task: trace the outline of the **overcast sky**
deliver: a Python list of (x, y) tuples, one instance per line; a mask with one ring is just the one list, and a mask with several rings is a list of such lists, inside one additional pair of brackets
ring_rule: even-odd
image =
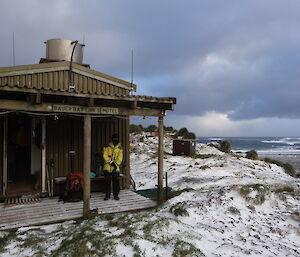
[[(186, 127), (200, 136), (300, 136), (300, 0), (188, 0), (184, 1), (166, 0), (132, 0), (128, 1), (120, 0), (101, 1), (59, 0), (44, 1), (38, 0), (0, 0), (0, 66), (9, 66), (13, 65), (12, 50), (12, 35), (14, 31), (16, 65), (38, 63), (40, 57), (45, 57), (45, 47), (43, 42), (52, 38), (60, 38), (78, 40), (85, 43), (84, 62), (90, 64), (93, 69), (130, 81), (131, 59), (131, 50), (134, 50), (134, 81), (138, 86), (137, 94), (159, 96), (178, 97), (174, 112), (169, 112), (165, 124), (177, 128)], [(147, 123), (157, 123), (150, 119)]]

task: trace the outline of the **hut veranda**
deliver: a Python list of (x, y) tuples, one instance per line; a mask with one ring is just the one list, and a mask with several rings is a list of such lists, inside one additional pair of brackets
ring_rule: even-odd
[(36, 193), (46, 196), (57, 194), (56, 185), (52, 185), (55, 179), (66, 177), (72, 172), (82, 172), (84, 176), (84, 190), (83, 215), (88, 216), (90, 208), (89, 203), (91, 188), (97, 191), (97, 185), (91, 185), (90, 173), (103, 147), (110, 141), (112, 134), (119, 133), (124, 153), (123, 166), (121, 172), (123, 176), (121, 188), (130, 188), (129, 117), (134, 115), (143, 116), (157, 116), (159, 131), (158, 156), (158, 200), (161, 201), (163, 196), (163, 120), (167, 110), (173, 110), (176, 98), (144, 96), (134, 95), (136, 85), (91, 69), (89, 65), (82, 63), (82, 52), (83, 46), (76, 41), (53, 39), (47, 41), (46, 58), (42, 58), (38, 64), (6, 67), (0, 67), (0, 195), (2, 199), (9, 196)]

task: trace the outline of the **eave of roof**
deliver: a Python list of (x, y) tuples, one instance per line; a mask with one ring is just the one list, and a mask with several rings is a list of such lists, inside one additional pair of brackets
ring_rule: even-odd
[(146, 103), (152, 106), (159, 105), (158, 109), (173, 110), (174, 108), (174, 104), (176, 104), (176, 98), (172, 97), (159, 97), (140, 95), (131, 95), (113, 94), (105, 93), (87, 94), (79, 92), (73, 91), (70, 93), (66, 94), (66, 92), (57, 91), (51, 90), (38, 89), (30, 88), (22, 88), (7, 86), (0, 86), (0, 91), (7, 92), (13, 92), (16, 97), (18, 93), (19, 94), (35, 94), (48, 95), (59, 96), (69, 98), (84, 98), (104, 100), (113, 101), (119, 101), (131, 103)]

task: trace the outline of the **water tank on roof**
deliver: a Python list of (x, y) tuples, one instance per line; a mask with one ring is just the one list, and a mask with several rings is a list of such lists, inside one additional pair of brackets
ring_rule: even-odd
[(82, 64), (83, 58), (83, 49), (84, 45), (79, 43), (75, 43), (78, 41), (74, 41), (63, 39), (50, 39), (45, 42), (46, 46), (46, 59), (48, 59), (60, 61), (71, 61), (71, 58), (73, 49), (74, 49), (73, 58), (73, 62), (79, 63)]

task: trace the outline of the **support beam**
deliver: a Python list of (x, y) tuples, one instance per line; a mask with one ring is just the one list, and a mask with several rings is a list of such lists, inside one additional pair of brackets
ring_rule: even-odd
[[(83, 111), (73, 111), (72, 107), (80, 107), (80, 110), (84, 110), (84, 114), (99, 115), (108, 115), (108, 118), (112, 114), (105, 112), (101, 112), (101, 106), (90, 107), (78, 105), (69, 105), (59, 104), (60, 107), (67, 107), (62, 111), (53, 108), (53, 104), (49, 103), (34, 104), (24, 101), (12, 100), (0, 99), (0, 109), (6, 110), (27, 111), (45, 112), (52, 113), (76, 113), (83, 114)], [(118, 113), (114, 115), (138, 116), (161, 116), (161, 109), (156, 109), (144, 108), (134, 109), (122, 107), (116, 108), (118, 107), (102, 107), (106, 109), (111, 108), (118, 111)]]
[[(39, 89), (38, 92), (46, 96), (52, 95), (53, 96), (62, 96), (67, 98), (68, 100), (81, 98), (85, 99), (85, 98), (89, 97), (93, 98), (98, 101), (100, 100), (119, 101), (123, 101), (130, 103), (134, 101), (141, 103), (156, 103), (160, 105), (160, 109), (173, 110), (174, 104), (176, 104), (176, 98), (170, 97), (157, 97), (137, 96), (129, 96), (125, 95), (123, 96), (119, 96), (107, 94), (108, 95), (103, 95), (80, 93), (77, 92), (75, 93), (66, 92), (52, 91), (48, 89), (47, 90), (43, 89)], [(1, 91), (6, 92), (13, 92), (17, 95), (18, 94), (22, 94), (26, 93), (27, 94), (31, 93), (32, 94), (36, 94), (37, 90), (33, 88), (33, 89), (26, 88), (25, 90), (18, 87), (12, 87), (4, 85), (0, 85), (1, 87)]]
[(158, 117), (158, 193), (157, 197), (158, 201), (159, 204), (163, 203), (163, 168), (164, 150), (164, 145), (163, 120), (163, 116), (159, 116), (161, 117)]
[(89, 98), (88, 101), (88, 107), (93, 107), (94, 105), (94, 98)]
[(37, 104), (41, 104), (42, 100), (41, 94), (39, 93), (37, 93), (35, 97), (36, 99), (35, 103)]
[(89, 217), (90, 209), (90, 180), (91, 160), (91, 116), (89, 115), (85, 115), (84, 118), (84, 127), (83, 136), (84, 134), (83, 143), (83, 173), (84, 179), (83, 198), (83, 217), (85, 218)]
[(36, 98), (35, 94), (27, 94), (26, 97), (26, 101), (31, 104), (35, 104), (36, 102)]
[(137, 101), (133, 101), (131, 104), (131, 108), (133, 109), (137, 109)]

